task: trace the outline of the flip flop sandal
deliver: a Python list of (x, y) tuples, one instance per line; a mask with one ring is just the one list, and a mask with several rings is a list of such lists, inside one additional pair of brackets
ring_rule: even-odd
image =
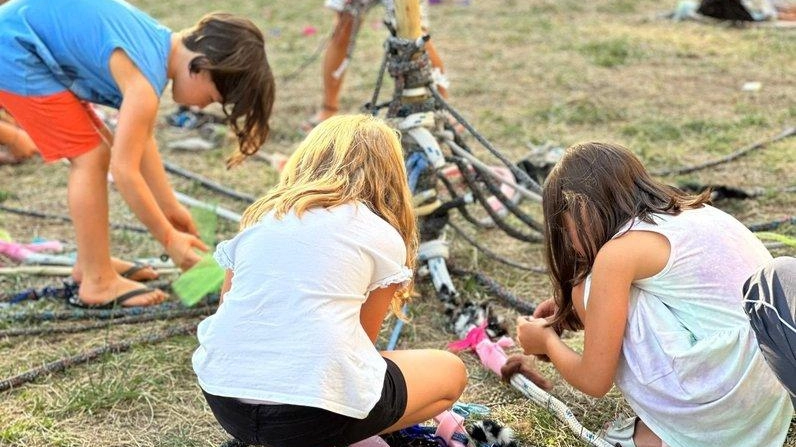
[[(87, 309), (110, 309), (119, 307), (123, 307), (122, 304), (127, 301), (135, 297), (156, 291), (157, 290), (149, 287), (143, 287), (122, 294), (105, 303), (101, 304), (92, 305), (84, 303), (76, 294), (68, 298), (67, 302), (72, 306)], [(145, 306), (134, 306), (137, 307), (147, 307)]]
[[(152, 266), (138, 261), (134, 261), (132, 266), (123, 272), (119, 275), (127, 279), (133, 279), (132, 277), (137, 273), (144, 269), (148, 268), (152, 268)], [(149, 280), (137, 280), (138, 282), (147, 281)], [(156, 279), (158, 278), (153, 278)]]
[(636, 447), (633, 438), (637, 422), (640, 419), (634, 415), (633, 417), (621, 418), (613, 420), (599, 435), (606, 441), (613, 446), (618, 447)]

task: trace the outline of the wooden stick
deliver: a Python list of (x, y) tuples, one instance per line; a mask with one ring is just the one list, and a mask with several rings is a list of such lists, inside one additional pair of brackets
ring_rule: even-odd
[(412, 40), (419, 38), (422, 34), (420, 15), (420, 9), (419, 0), (395, 0), (395, 8), (397, 36), (401, 38)]

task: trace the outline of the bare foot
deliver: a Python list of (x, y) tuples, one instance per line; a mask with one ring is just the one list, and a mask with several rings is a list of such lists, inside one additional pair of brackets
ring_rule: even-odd
[[(116, 258), (112, 258), (111, 261), (114, 271), (128, 279), (135, 281), (148, 281), (156, 279), (160, 276), (153, 267), (134, 263), (126, 261)], [(80, 283), (82, 280), (82, 272), (76, 264), (72, 271), (72, 278), (76, 283)]]
[(22, 161), (15, 157), (5, 148), (0, 146), (0, 165), (11, 165), (18, 164)]
[[(89, 306), (95, 306), (107, 304), (120, 297), (130, 292), (140, 290), (146, 288), (141, 283), (117, 276), (106, 283), (91, 283), (87, 281), (82, 282), (79, 288), (78, 297), (82, 304)], [(139, 294), (120, 304), (123, 307), (150, 306), (158, 304), (164, 301), (167, 297), (165, 293), (157, 288), (150, 291)]]
[(301, 130), (305, 133), (309, 133), (312, 129), (325, 120), (333, 116), (338, 112), (339, 108), (335, 106), (332, 106), (324, 104), (313, 116), (304, 121), (301, 125)]
[(0, 146), (0, 165), (14, 165), (22, 163), (29, 158), (36, 154), (35, 153), (24, 156), (19, 156), (14, 153), (4, 146)]

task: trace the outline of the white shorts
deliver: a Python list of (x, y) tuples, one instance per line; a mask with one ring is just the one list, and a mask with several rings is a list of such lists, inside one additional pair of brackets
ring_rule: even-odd
[[(367, 10), (368, 9), (377, 3), (381, 3), (385, 8), (387, 12), (387, 16), (392, 19), (394, 15), (394, 5), (393, 0), (364, 0), (365, 5)], [(324, 0), (324, 6), (339, 13), (343, 11), (346, 5), (350, 3), (353, 0)], [(426, 2), (424, 0), (420, 0), (421, 25), (424, 30), (428, 30), (429, 23), (428, 22)]]
[[(342, 12), (345, 7), (351, 0), (325, 0), (324, 6), (337, 12)], [(393, 8), (393, 0), (365, 0), (369, 7), (373, 3), (382, 3), (385, 7), (387, 9), (391, 11)]]

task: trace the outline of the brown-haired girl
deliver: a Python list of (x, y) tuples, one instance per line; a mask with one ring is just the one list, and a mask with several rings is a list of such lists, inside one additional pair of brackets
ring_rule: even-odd
[(395, 131), (377, 118), (359, 115), (332, 117), (313, 129), (287, 162), (277, 186), (246, 210), (239, 235), (218, 245), (214, 257), (228, 270), (218, 311), (199, 325), (197, 333), (200, 345), (193, 357), (193, 366), (211, 409), (222, 426), (240, 442), (278, 447), (311, 446), (345, 446), (377, 434), (389, 432), (428, 420), (452, 406), (466, 385), (466, 371), (459, 357), (441, 350), (413, 350), (380, 352), (373, 346), (389, 308), (397, 312), (408, 293), (416, 251), (416, 226), (400, 143)]
[[(734, 446), (780, 446), (785, 440), (793, 411), (790, 399), (765, 362), (742, 306), (742, 286), (749, 276), (772, 258), (759, 240), (736, 219), (709, 205), (708, 193), (693, 197), (653, 179), (632, 152), (620, 146), (593, 142), (571, 146), (548, 177), (543, 194), (547, 259), (555, 292), (553, 301), (545, 303), (535, 317), (518, 318), (518, 339), (526, 355), (547, 356), (569, 384), (587, 394), (602, 398), (615, 383), (638, 416), (613, 425), (605, 435), (612, 445), (697, 447)], [(562, 327), (585, 330), (582, 355), (566, 346), (557, 335)]]
[[(156, 145), (154, 127), (160, 96), (171, 79), (173, 98), (178, 104), (203, 107), (215, 102), (220, 103), (239, 139), (239, 151), (227, 161), (233, 165), (257, 150), (269, 134), (268, 122), (274, 98), (274, 81), (266, 56), (262, 32), (249, 20), (221, 13), (208, 14), (191, 29), (174, 33), (123, 0), (66, 0), (55, 2), (44, 0), (13, 0), (0, 7), (0, 106), (8, 111), (31, 138), (47, 163), (66, 157), (70, 163), (68, 202), (75, 229), (78, 255), (73, 277), (81, 283), (75, 304), (90, 306), (135, 306), (156, 304), (165, 298), (163, 291), (150, 289), (119, 274), (121, 265), (112, 263), (109, 246), (107, 180), (109, 170), (125, 201), (180, 268), (188, 269), (201, 259), (194, 249), (207, 250), (197, 236), (196, 226), (187, 210), (177, 202), (166, 175)], [(120, 109), (116, 134), (111, 134), (87, 103), (96, 103)]]

